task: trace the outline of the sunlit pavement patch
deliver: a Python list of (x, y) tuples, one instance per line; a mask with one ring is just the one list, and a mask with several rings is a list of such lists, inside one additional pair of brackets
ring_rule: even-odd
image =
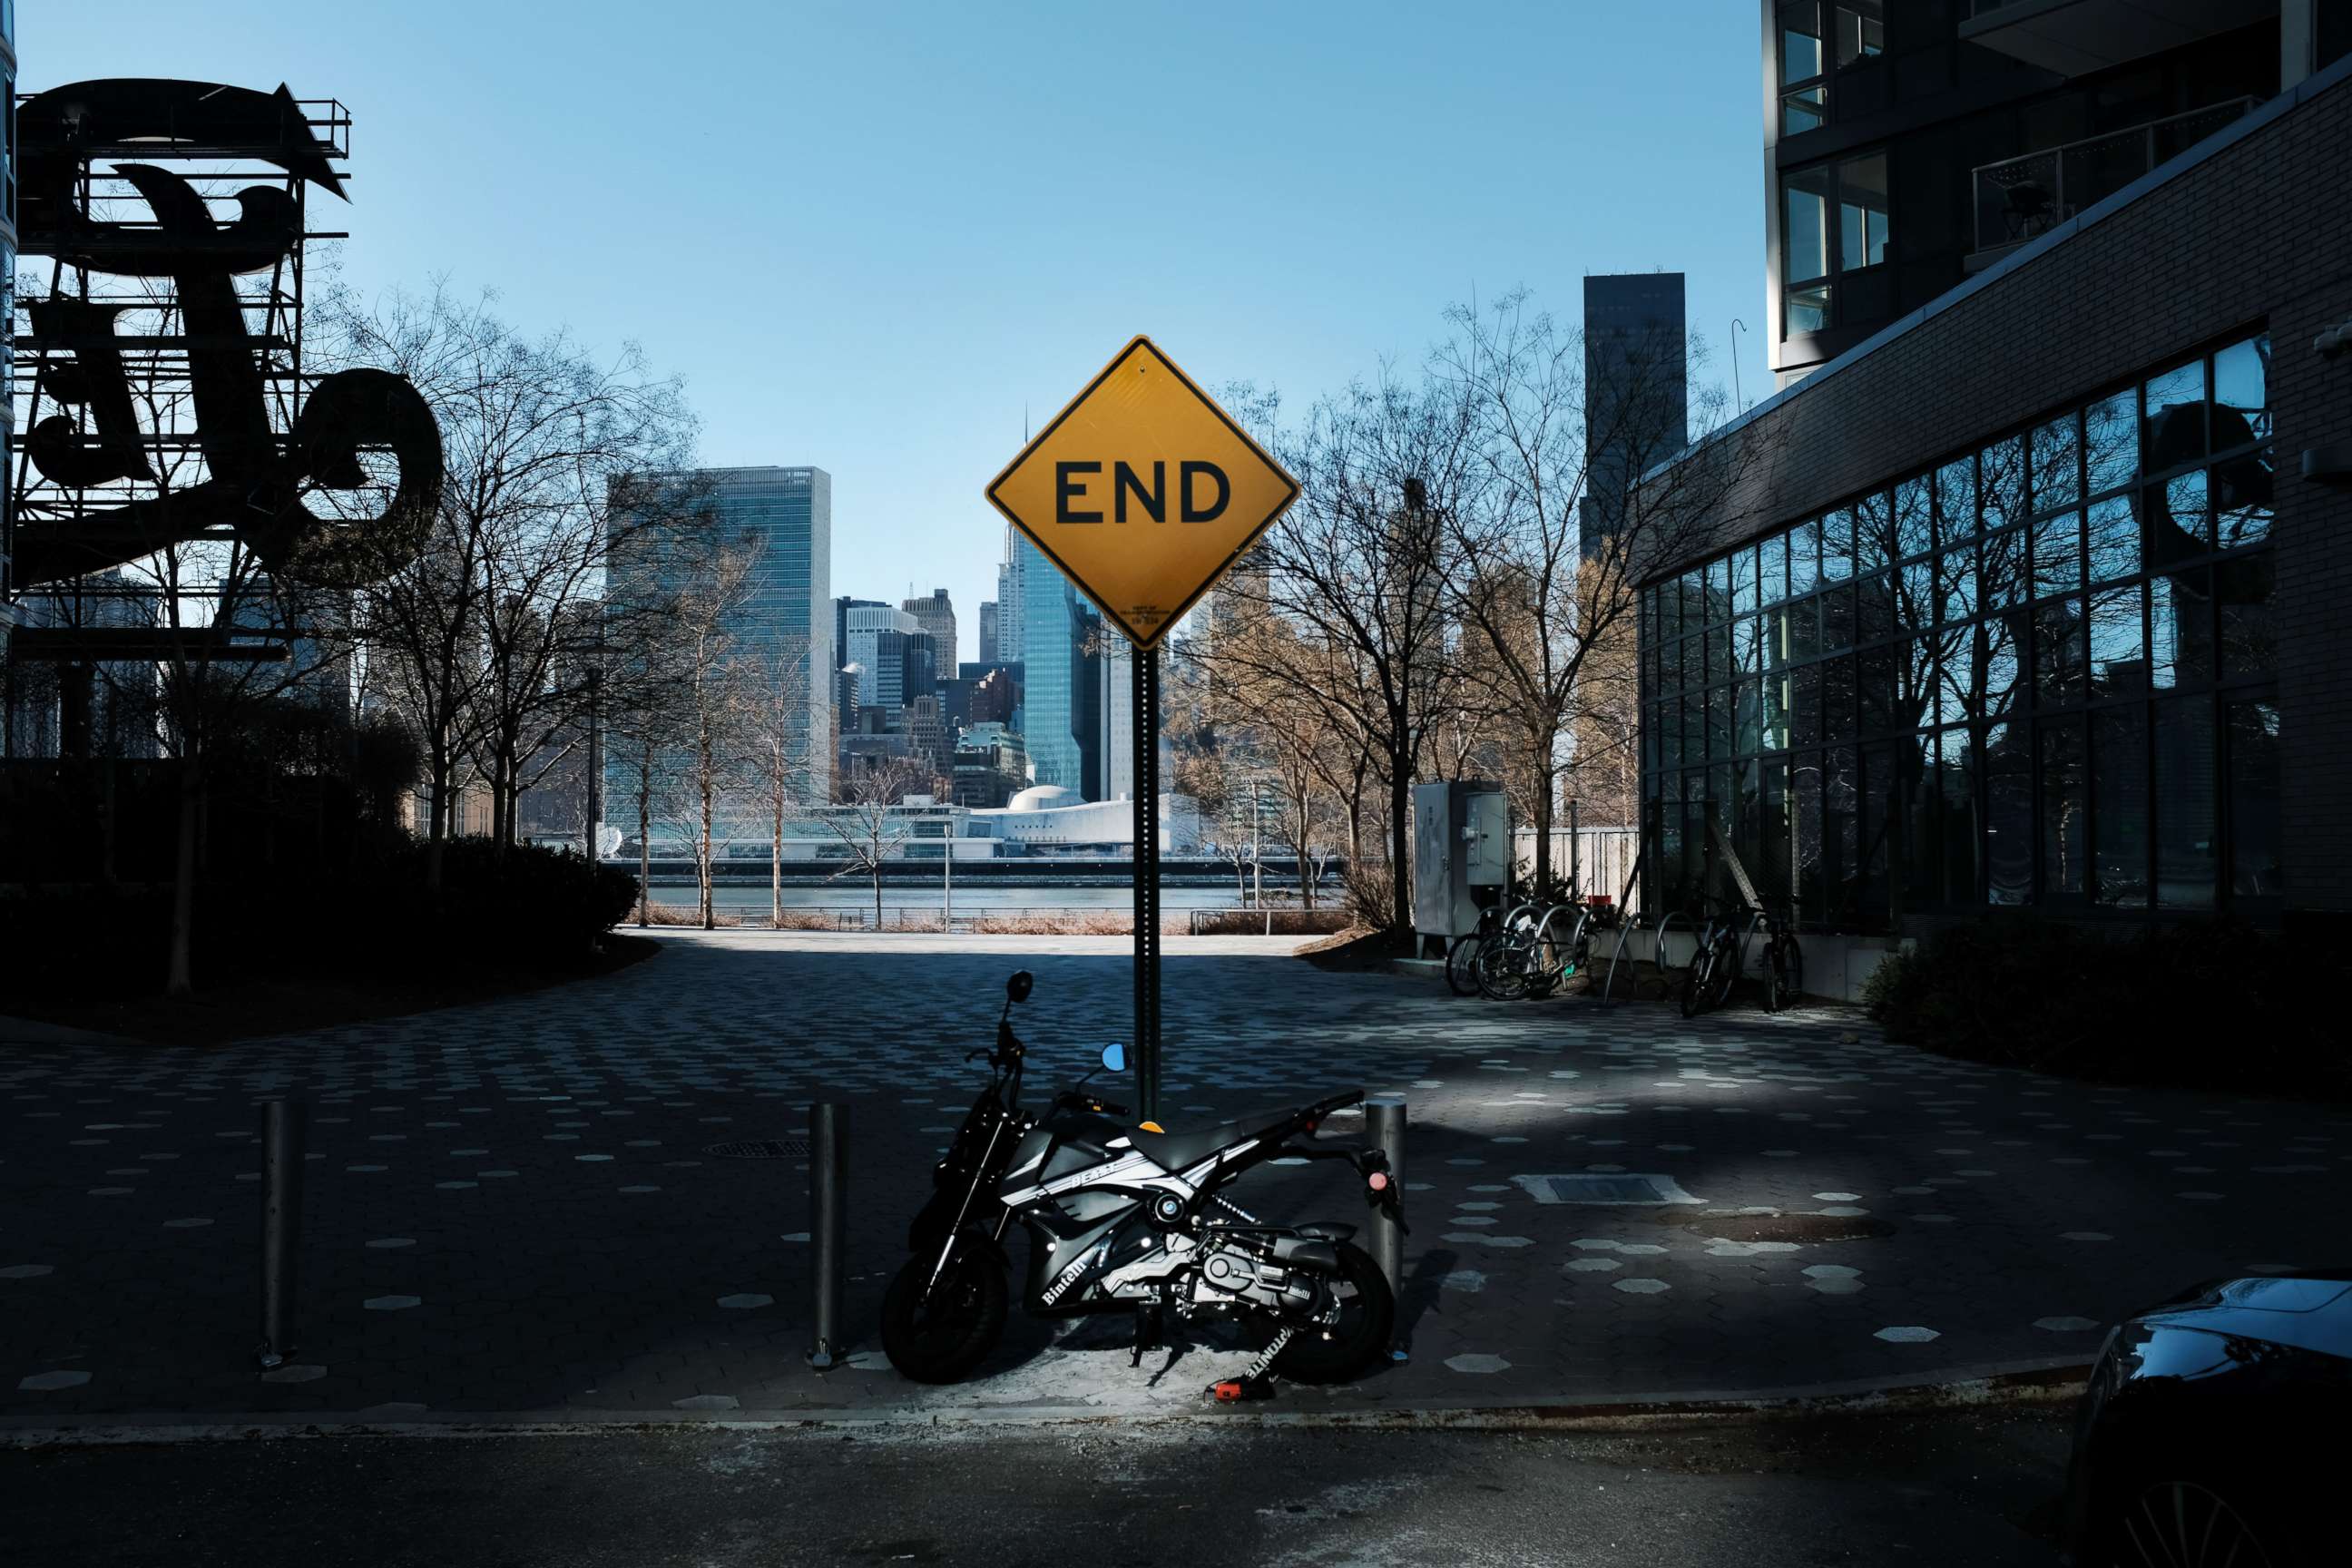
[(1921, 1326), (1892, 1326), (1880, 1329), (1873, 1337), (1883, 1341), (1900, 1343), (1922, 1343), (1940, 1338), (1939, 1331)]
[(32, 1374), (20, 1379), (16, 1386), (20, 1390), (29, 1392), (52, 1392), (81, 1386), (90, 1382), (92, 1374), (87, 1371), (72, 1370), (59, 1370)]

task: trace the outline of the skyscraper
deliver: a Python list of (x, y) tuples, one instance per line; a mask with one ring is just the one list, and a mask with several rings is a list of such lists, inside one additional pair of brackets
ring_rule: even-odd
[(999, 604), (995, 601), (982, 601), (979, 607), (978, 661), (982, 666), (992, 666), (999, 662), (1000, 654)]
[(931, 637), (939, 668), (952, 673), (959, 660), (957, 618), (948, 589), (935, 588), (929, 596), (911, 597), (903, 602), (902, 608), (915, 618), (919, 627)]
[(1644, 470), (1677, 454), (1688, 441), (1685, 277), (1681, 272), (1643, 274), (1588, 276), (1584, 280), (1586, 493), (1581, 504), (1581, 554), (1589, 562), (1622, 523), (1627, 496)]
[[(812, 467), (762, 467), (702, 469), (693, 478), (708, 487), (711, 523), (723, 536), (759, 549), (750, 590), (724, 621), (733, 660), (751, 671), (785, 660), (803, 671), (800, 753), (805, 758), (804, 797), (821, 801), (830, 794), (833, 766), (831, 710), (835, 690), (835, 620), (830, 605), (831, 479), (827, 471)], [(636, 572), (660, 572), (669, 554), (660, 549), (631, 549), (610, 563), (618, 595), (627, 596), (629, 580)], [(722, 806), (721, 832), (749, 831), (757, 812), (751, 800), (729, 798)], [(622, 801), (631, 794), (626, 777), (608, 765), (605, 799)]]
[(1081, 731), (1091, 717), (1077, 706), (1084, 700), (1083, 621), (1093, 615), (1066, 580), (1026, 538), (1008, 530), (1008, 556), (1000, 600), (1019, 605), (1018, 617), (1003, 624), (1019, 627), (1018, 647), (1024, 667), (1023, 704), (1018, 725), (1038, 784), (1058, 785), (1084, 795), (1089, 787), (1081, 744)]
[(908, 613), (877, 602), (846, 601), (844, 665), (856, 665), (863, 670), (860, 700), (863, 705), (898, 707), (905, 700), (903, 674), (906, 647), (904, 637), (919, 630), (915, 618)]

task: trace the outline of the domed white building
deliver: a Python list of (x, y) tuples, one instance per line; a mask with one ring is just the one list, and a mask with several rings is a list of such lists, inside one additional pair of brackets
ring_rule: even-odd
[[(1039, 851), (1122, 853), (1131, 850), (1134, 840), (1135, 803), (1129, 798), (1088, 803), (1067, 787), (1040, 784), (1017, 792), (1003, 809), (971, 809), (962, 837), (995, 840)], [(1165, 852), (1184, 853), (1196, 847), (1200, 837), (1198, 807), (1189, 796), (1163, 793), (1160, 807), (1160, 848)]]
[(1035, 784), (1024, 789), (1013, 795), (1002, 810), (1011, 812), (1033, 812), (1087, 804), (1076, 792), (1063, 786), (1049, 784)]

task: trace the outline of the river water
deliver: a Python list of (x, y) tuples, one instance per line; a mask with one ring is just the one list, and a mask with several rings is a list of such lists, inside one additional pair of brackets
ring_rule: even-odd
[[(955, 915), (1130, 911), (1133, 893), (1129, 887), (1013, 887), (958, 884), (951, 892)], [(845, 879), (833, 884), (784, 886), (782, 900), (788, 911), (872, 911), (874, 903), (871, 883)], [(942, 892), (939, 885), (886, 882), (882, 898), (886, 921), (900, 914), (936, 917), (941, 910)], [(1175, 914), (1196, 909), (1236, 908), (1243, 904), (1233, 883), (1217, 886), (1162, 887), (1160, 900), (1162, 910)], [(771, 889), (766, 884), (722, 884), (716, 889), (715, 903), (722, 910), (766, 911), (771, 908)], [(693, 909), (698, 901), (695, 883), (657, 879), (651, 889), (654, 901), (675, 908)], [(1269, 880), (1266, 901), (1279, 907), (1295, 907), (1295, 899), (1278, 899)], [(1326, 888), (1324, 898), (1336, 900), (1336, 889)]]

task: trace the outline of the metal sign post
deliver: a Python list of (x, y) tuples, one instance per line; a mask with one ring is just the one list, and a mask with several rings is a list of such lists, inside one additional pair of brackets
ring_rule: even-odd
[(1136, 648), (1131, 658), (1135, 743), (1134, 857), (1133, 861), (1135, 1027), (1134, 1043), (1138, 1066), (1139, 1121), (1154, 1121), (1159, 1109), (1160, 1068), (1160, 954), (1158, 742), (1160, 711), (1159, 651), (1156, 646)]
[(1135, 1038), (1140, 1120), (1151, 1121), (1158, 1111), (1160, 1072), (1160, 787), (1158, 756), (1160, 640), (1286, 510), (1300, 493), (1296, 480), (1147, 337), (1133, 340), (1030, 442), (985, 490), (989, 501), (1131, 642), (1136, 755), (1134, 775)]

